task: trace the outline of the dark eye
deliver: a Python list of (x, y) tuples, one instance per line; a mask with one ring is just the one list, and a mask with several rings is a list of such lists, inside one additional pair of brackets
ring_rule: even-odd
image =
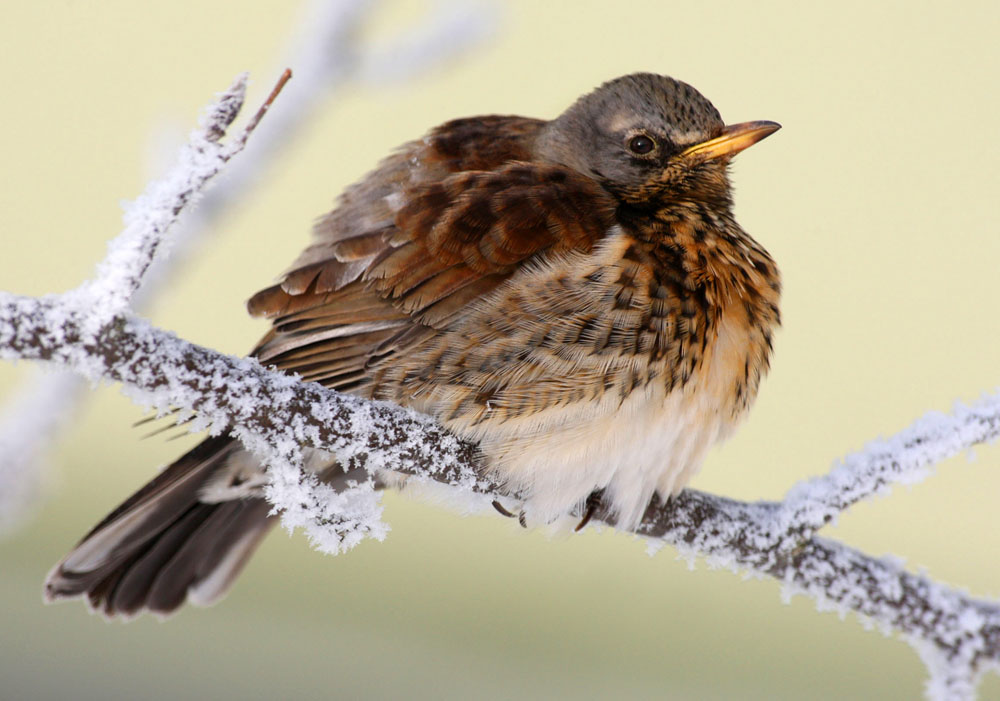
[(656, 145), (653, 139), (645, 135), (638, 135), (631, 138), (628, 142), (628, 149), (635, 154), (644, 155), (650, 153), (655, 149)]

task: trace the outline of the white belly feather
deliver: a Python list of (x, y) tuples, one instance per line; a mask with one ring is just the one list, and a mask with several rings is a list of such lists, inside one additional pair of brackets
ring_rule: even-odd
[[(538, 430), (538, 417), (510, 424), (506, 435), (491, 437), (480, 446), (499, 476), (529, 495), (524, 507), (529, 524), (546, 523), (564, 515), (584, 501), (594, 489), (604, 489), (604, 499), (618, 515), (620, 525), (629, 529), (641, 519), (655, 491), (665, 498), (678, 492), (697, 471), (708, 447), (731, 432), (732, 422), (707, 392), (698, 390), (698, 380), (665, 396), (662, 387), (635, 392), (622, 402), (614, 396), (585, 408), (571, 407), (551, 412), (544, 422), (549, 428)], [(517, 426), (530, 421), (534, 426)], [(518, 428), (528, 429), (518, 436)]]

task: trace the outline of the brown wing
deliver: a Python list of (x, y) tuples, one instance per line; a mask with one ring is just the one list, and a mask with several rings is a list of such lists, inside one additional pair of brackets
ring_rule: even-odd
[(255, 294), (248, 304), (251, 314), (274, 319), (274, 327), (253, 352), (261, 360), (340, 390), (371, 394), (368, 365), (407, 348), (460, 318), (470, 303), (496, 287), (529, 259), (542, 253), (589, 249), (612, 225), (613, 201), (595, 182), (562, 167), (530, 162), (530, 143), (542, 122), (513, 117), (491, 117), (453, 122), (438, 128), (424, 141), (411, 143), (346, 193), (339, 207), (317, 223), (315, 240), (280, 284)]

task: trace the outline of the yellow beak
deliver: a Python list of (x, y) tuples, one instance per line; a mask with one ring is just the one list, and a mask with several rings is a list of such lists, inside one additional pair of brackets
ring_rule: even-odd
[(781, 128), (780, 124), (770, 121), (753, 121), (727, 126), (719, 137), (691, 146), (679, 155), (683, 158), (695, 157), (700, 160), (705, 161), (733, 155), (753, 145)]

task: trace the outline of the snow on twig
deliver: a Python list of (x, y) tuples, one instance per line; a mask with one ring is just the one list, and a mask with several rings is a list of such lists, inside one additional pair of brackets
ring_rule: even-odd
[(86, 317), (95, 330), (128, 308), (169, 228), (174, 224), (184, 207), (197, 199), (208, 181), (219, 173), (225, 163), (246, 144), (246, 134), (256, 126), (256, 121), (249, 124), (241, 137), (224, 144), (219, 141), (242, 107), (245, 96), (247, 77), (244, 73), (207, 109), (198, 129), (192, 132), (189, 141), (180, 151), (176, 164), (164, 177), (151, 182), (137, 200), (125, 207), (125, 230), (109, 243), (107, 256), (98, 266), (96, 278), (85, 283), (68, 298), (93, 312)]
[[(97, 281), (89, 284), (89, 295), (106, 302), (107, 319), (122, 311), (131, 298), (133, 308), (141, 308), (161, 291), (171, 270), (176, 268), (208, 234), (214, 221), (233, 204), (242, 200), (279, 151), (293, 141), (294, 135), (327, 105), (330, 97), (349, 82), (376, 83), (412, 76), (442, 64), (473, 47), (487, 37), (497, 20), (495, 3), (441, 2), (422, 25), (394, 39), (396, 43), (363, 49), (357, 38), (364, 22), (380, 3), (374, 0), (312, 0), (279, 65), (292, 65), (297, 77), (283, 93), (284, 109), (272, 116), (235, 165), (227, 167), (226, 179), (201, 198), (197, 209), (187, 208), (179, 222), (166, 186), (186, 177), (176, 169), (147, 188), (146, 194), (126, 208), (125, 229), (113, 251), (121, 260), (109, 258), (102, 263)], [(59, 381), (53, 376), (30, 376), (8, 404), (3, 416), (18, 417), (8, 423), (0, 419), (0, 442), (7, 450), (0, 454), (0, 484), (20, 484), (18, 513), (26, 513), (29, 497), (40, 492), (42, 452), (57, 439), (59, 429), (85, 394), (77, 376), (67, 373)], [(169, 259), (161, 254), (153, 258), (160, 239), (150, 235), (168, 225), (173, 229)], [(5, 508), (0, 502), (0, 520), (12, 527), (14, 510)], [(33, 397), (32, 411), (25, 415), (17, 404), (21, 397)], [(19, 418), (31, 415), (38, 419), (34, 428)], [(211, 126), (201, 141), (211, 141)], [(196, 146), (193, 140), (187, 151)]]
[[(121, 381), (136, 400), (155, 408), (180, 407), (198, 415), (197, 426), (220, 432), (231, 427), (259, 453), (276, 453), (282, 485), (269, 494), (279, 507), (297, 509), (299, 522), (310, 522), (312, 537), (324, 550), (338, 552), (368, 535), (383, 537), (375, 503), (364, 490), (353, 497), (347, 518), (331, 524), (329, 509), (315, 514), (295, 503), (303, 494), (322, 503), (323, 494), (312, 491), (301, 468), (301, 452), (305, 445), (334, 453), (349, 469), (365, 468), (370, 474), (386, 468), (411, 475), (415, 480), (440, 482), (490, 498), (507, 496), (480, 473), (474, 446), (455, 438), (429, 418), (396, 406), (347, 396), (267, 370), (253, 360), (234, 358), (185, 342), (138, 319), (119, 316), (95, 338), (84, 337), (81, 320), (54, 301), (0, 295), (0, 355), (56, 362), (91, 377)], [(929, 688), (937, 698), (963, 697), (957, 692), (973, 688), (980, 672), (1000, 665), (1000, 606), (906, 571), (890, 559), (872, 557), (817, 536), (782, 515), (788, 503), (744, 503), (687, 489), (667, 504), (652, 503), (635, 533), (737, 569), (746, 569), (781, 580), (788, 592), (809, 595), (824, 608), (855, 612), (884, 628), (898, 631), (917, 646), (934, 674)], [(1000, 396), (994, 395), (945, 417), (921, 421), (885, 444), (921, 445), (928, 455), (947, 455), (993, 437), (992, 432), (941, 429), (947, 426), (1000, 423)], [(885, 474), (857, 473), (886, 483), (913, 479), (911, 471)], [(599, 507), (593, 518), (615, 526), (612, 516)], [(818, 495), (822, 481), (813, 480), (810, 492)], [(838, 490), (840, 482), (834, 477), (827, 486)], [(857, 490), (874, 494), (878, 486)], [(829, 494), (821, 503), (836, 502)]]
[[(107, 257), (98, 265), (96, 278), (59, 297), (68, 311), (74, 307), (86, 321), (82, 333), (92, 334), (117, 315), (128, 310), (170, 228), (174, 225), (185, 207), (197, 200), (203, 189), (231, 158), (243, 149), (248, 139), (290, 76), (286, 70), (268, 98), (238, 136), (225, 144), (220, 141), (242, 108), (248, 76), (242, 74), (208, 107), (188, 142), (181, 150), (175, 165), (165, 176), (150, 183), (143, 194), (125, 209), (124, 231), (109, 243)], [(40, 490), (41, 471), (39, 465), (41, 452), (52, 443), (83, 393), (77, 376), (57, 371), (30, 380), (10, 399), (0, 421), (0, 531), (9, 531), (26, 511)]]

